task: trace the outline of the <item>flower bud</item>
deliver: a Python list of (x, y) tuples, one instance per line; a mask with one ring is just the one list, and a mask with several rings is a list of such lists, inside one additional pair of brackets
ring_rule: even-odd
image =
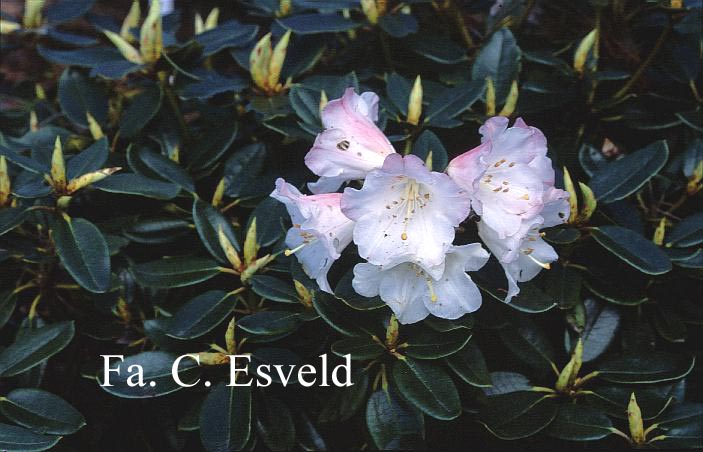
[(206, 19), (204, 25), (204, 31), (212, 30), (217, 27), (219, 18), (219, 8), (216, 7), (211, 10)]
[(312, 306), (312, 297), (313, 297), (312, 293), (308, 290), (306, 286), (299, 281), (294, 279), (294, 286), (297, 293), (302, 304), (310, 309)]
[(120, 31), (120, 36), (124, 39), (129, 42), (136, 42), (136, 39), (132, 33), (131, 30), (138, 26), (141, 15), (140, 5), (138, 0), (134, 0), (127, 15), (123, 21)]
[(248, 265), (252, 263), (256, 260), (259, 249), (260, 248), (257, 242), (257, 233), (256, 218), (254, 217), (251, 222), (250, 226), (246, 234), (243, 248), (243, 252), (246, 264)]
[(667, 222), (666, 217), (662, 217), (659, 224), (655, 230), (653, 238), (653, 243), (660, 246), (663, 245), (666, 230)]
[(587, 60), (590, 52), (594, 47), (597, 41), (598, 35), (598, 29), (594, 29), (584, 37), (580, 43), (574, 55), (573, 67), (576, 72), (581, 75), (584, 73)]
[(493, 81), (491, 77), (486, 77), (486, 116), (495, 116), (496, 110), (496, 96), (495, 87)]
[(66, 187), (66, 178), (64, 157), (60, 137), (57, 136), (55, 142), (54, 150), (52, 155), (50, 175), (51, 173), (51, 180), (53, 188), (58, 192), (63, 192)]
[(140, 53), (145, 63), (151, 63), (156, 61), (160, 58), (163, 47), (162, 22), (160, 6), (161, 0), (152, 0), (148, 14), (142, 25), (140, 32)]
[(252, 50), (249, 60), (250, 64), (250, 72), (253, 80), (256, 86), (262, 89), (267, 90), (268, 73), (272, 50), (271, 45), (271, 33), (269, 33), (260, 39)]
[(582, 200), (584, 201), (584, 205), (579, 215), (579, 222), (586, 222), (590, 219), (594, 212), (597, 206), (597, 201), (593, 192), (588, 185), (581, 182), (578, 182), (579, 186), (581, 190), (582, 196)]
[(376, 0), (361, 0), (361, 6), (362, 10), (371, 24), (377, 24), (379, 16), (379, 12), (377, 7)]
[(290, 0), (280, 0), (279, 4), (279, 8), (275, 15), (278, 17), (283, 17), (287, 16), (291, 13), (292, 9), (292, 1)]
[(9, 34), (17, 30), (21, 29), (21, 25), (18, 23), (1, 19), (0, 20), (0, 34)]
[(138, 50), (123, 38), (119, 35), (115, 33), (108, 30), (103, 31), (106, 36), (118, 49), (125, 59), (131, 62), (138, 64), (143, 64), (144, 62), (141, 55)]
[(642, 417), (641, 410), (636, 401), (635, 393), (633, 392), (630, 399), (627, 410), (628, 422), (630, 431), (630, 435), (634, 444), (639, 445), (643, 444), (645, 440), (645, 435)]
[(572, 224), (577, 221), (578, 211), (578, 200), (577, 195), (573, 181), (567, 168), (565, 167), (563, 168), (564, 174), (564, 186), (565, 190), (569, 193), (569, 202), (570, 212), (568, 220), (568, 224)]
[(66, 187), (66, 191), (69, 193), (73, 193), (78, 190), (101, 180), (113, 174), (121, 169), (121, 167), (113, 167), (109, 168), (103, 168), (103, 169), (85, 174), (71, 180)]
[(217, 208), (221, 205), (224, 194), (225, 186), (225, 179), (223, 176), (220, 180), (214, 192), (211, 203), (213, 207)]
[(4, 156), (0, 156), (0, 207), (8, 204), (9, 199), (11, 191), (11, 183), (9, 175), (8, 170), (6, 159)]
[(221, 246), (228, 260), (235, 270), (241, 270), (242, 264), (240, 257), (235, 248), (228, 238), (224, 233), (222, 226), (220, 225), (218, 229), (218, 239)]
[(25, 0), (24, 14), (23, 19), (23, 24), (24, 28), (32, 29), (40, 27), (42, 23), (42, 18), (41, 11), (45, 3), (45, 0)]
[(98, 140), (104, 136), (104, 134), (101, 127), (94, 117), (89, 113), (91, 112), (86, 112), (86, 118), (89, 126), (89, 130), (94, 140)]
[(516, 80), (513, 80), (511, 84), (510, 90), (508, 95), (506, 99), (506, 102), (503, 108), (499, 114), (499, 116), (510, 117), (514, 112), (517, 104), (519, 93), (518, 85)]
[(288, 45), (291, 33), (290, 29), (280, 39), (273, 50), (269, 64), (268, 70), (267, 83), (270, 90), (277, 90), (282, 69), (287, 52)]
[(408, 105), (407, 121), (409, 124), (416, 125), (418, 124), (422, 113), (423, 89), (420, 76), (418, 75), (415, 80), (414, 84), (410, 93)]
[(237, 346), (235, 336), (235, 332), (236, 322), (233, 316), (228, 325), (225, 335), (225, 340), (227, 352), (230, 354), (235, 354)]
[(399, 325), (396, 317), (393, 313), (389, 320), (388, 326), (386, 330), (386, 337), (385, 344), (390, 347), (394, 347), (397, 343), (399, 334)]

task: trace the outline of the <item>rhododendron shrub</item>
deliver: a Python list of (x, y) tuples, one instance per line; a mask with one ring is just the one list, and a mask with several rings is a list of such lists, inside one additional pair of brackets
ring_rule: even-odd
[(4, 0), (0, 6), (0, 450), (145, 451), (324, 450), (604, 450), (700, 448), (703, 443), (703, 397), (700, 360), (703, 318), (703, 153), (702, 9), (701, 0), (437, 0), (245, 0)]

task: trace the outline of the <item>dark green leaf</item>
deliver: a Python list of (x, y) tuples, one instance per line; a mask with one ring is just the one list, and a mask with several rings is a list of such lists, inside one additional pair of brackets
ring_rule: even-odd
[(492, 381), (483, 355), (479, 347), (471, 341), (459, 351), (445, 359), (450, 368), (464, 381), (472, 386), (481, 387), (492, 387)]
[(376, 447), (383, 451), (394, 441), (407, 437), (415, 437), (424, 438), (424, 419), (421, 413), (413, 407), (405, 403), (390, 387), (389, 391), (377, 390), (370, 396), (366, 407), (366, 425)]
[(27, 216), (27, 212), (24, 208), (18, 207), (7, 207), (0, 210), (0, 236), (12, 230), (16, 227), (23, 223)]
[(401, 38), (417, 32), (418, 28), (417, 20), (410, 14), (399, 13), (399, 14), (386, 15), (379, 17), (378, 24), (386, 33), (395, 38)]
[(76, 155), (69, 159), (66, 165), (66, 173), (69, 180), (90, 172), (93, 172), (103, 168), (108, 157), (108, 145), (107, 138), (103, 137)]
[(20, 374), (41, 363), (62, 350), (73, 338), (75, 330), (74, 321), (63, 321), (27, 331), (16, 339), (16, 341), (0, 352), (0, 376), (9, 377)]
[(341, 339), (333, 343), (331, 347), (332, 352), (341, 357), (349, 354), (353, 360), (367, 360), (376, 358), (384, 354), (386, 350), (380, 343), (373, 340), (368, 336), (357, 337)]
[(323, 33), (338, 32), (350, 30), (361, 25), (359, 22), (355, 22), (340, 15), (334, 14), (308, 13), (306, 14), (300, 14), (281, 19), (277, 19), (277, 23), (285, 29), (291, 30), (295, 33), (301, 35)]
[(288, 214), (284, 205), (280, 202), (272, 198), (267, 198), (260, 202), (252, 213), (247, 226), (247, 231), (255, 217), (256, 221), (257, 231), (257, 243), (263, 246), (267, 246), (271, 245), (275, 242), (285, 233), (282, 224), (282, 220), (288, 218)]
[(492, 386), (483, 389), (483, 392), (488, 396), (498, 395), (531, 390), (532, 386), (527, 378), (522, 374), (511, 372), (492, 372), (490, 375)]
[(467, 60), (466, 50), (446, 36), (440, 35), (429, 35), (425, 33), (421, 33), (409, 37), (404, 40), (406, 45), (414, 52), (432, 61), (442, 64), (457, 64)]
[(682, 378), (690, 373), (695, 363), (695, 358), (691, 356), (678, 356), (663, 352), (649, 352), (641, 354), (635, 354), (615, 357), (605, 360), (597, 369), (602, 379), (617, 383), (657, 383), (675, 380)]
[(493, 434), (499, 438), (509, 440), (521, 439), (534, 435), (549, 425), (557, 414), (558, 406), (554, 401), (541, 393), (533, 392), (515, 392), (507, 394), (492, 396), (487, 399), (486, 404), (479, 413), (479, 421)]
[(168, 324), (167, 335), (178, 339), (192, 339), (203, 335), (212, 330), (224, 320), (232, 311), (236, 302), (234, 296), (223, 291), (219, 290), (212, 290), (201, 294), (192, 299), (182, 306), (175, 314)]
[(605, 203), (610, 203), (624, 198), (638, 191), (646, 182), (660, 171), (668, 159), (669, 151), (667, 143), (663, 140), (651, 144), (640, 150), (630, 154), (607, 165), (596, 171), (588, 184), (593, 191), (598, 201)]
[(274, 277), (265, 275), (255, 275), (250, 280), (253, 291), (258, 295), (268, 300), (295, 304), (299, 303), (297, 292), (292, 288), (290, 283), (286, 282)]
[(618, 226), (607, 225), (592, 229), (592, 234), (598, 243), (628, 264), (644, 273), (652, 275), (657, 275), (665, 273), (671, 270), (672, 266), (671, 262), (664, 251), (639, 234), (629, 229)]
[(539, 369), (545, 371), (549, 371), (553, 368), (554, 356), (551, 345), (541, 329), (534, 323), (527, 318), (517, 319), (512, 327), (504, 328), (500, 330), (500, 337), (509, 349), (520, 359), (535, 369)]
[(220, 24), (215, 28), (196, 35), (194, 39), (203, 46), (203, 56), (209, 56), (225, 48), (238, 47), (243, 47), (252, 41), (257, 36), (258, 27), (254, 25), (240, 23), (234, 20), (230, 20)]
[(101, 293), (106, 292), (110, 287), (111, 263), (107, 243), (97, 227), (86, 220), (79, 218), (57, 220), (52, 227), (52, 237), (56, 247), (56, 251), (63, 265), (75, 280), (84, 288), (92, 292)]
[(263, 335), (275, 335), (293, 332), (301, 325), (302, 321), (299, 313), (287, 311), (263, 311), (248, 315), (238, 320), (237, 326), (243, 330), (252, 334)]
[(413, 145), (412, 153), (427, 163), (428, 156), (431, 154), (431, 170), (439, 172), (444, 171), (448, 163), (448, 155), (446, 150), (437, 136), (431, 130), (425, 130), (417, 139)]
[(667, 246), (684, 247), (694, 246), (703, 243), (703, 212), (699, 212), (685, 218), (674, 227), (671, 232), (666, 238)]
[(219, 229), (221, 228), (223, 232), (237, 251), (239, 251), (240, 247), (231, 223), (225, 218), (223, 214), (209, 204), (199, 199), (195, 199), (193, 206), (192, 213), (196, 229), (203, 243), (210, 254), (221, 262), (230, 265), (219, 241)]
[(50, 449), (56, 445), (61, 438), (57, 436), (41, 435), (21, 427), (0, 423), (0, 450), (11, 452), (18, 451), (26, 452), (35, 451), (42, 451)]
[(18, 424), (31, 429), (37, 433), (45, 434), (66, 435), (74, 433), (85, 425), (85, 419), (74, 407), (60, 397), (48, 392), (38, 389), (23, 388), (11, 391), (4, 399), (0, 399), (0, 411), (4, 416)]
[(143, 146), (138, 152), (138, 158), (149, 168), (161, 177), (181, 187), (191, 193), (195, 193), (195, 187), (192, 179), (189, 174), (174, 161)]
[(132, 99), (132, 103), (123, 111), (119, 124), (121, 137), (130, 138), (138, 134), (149, 122), (156, 114), (160, 108), (163, 94), (159, 84), (152, 84), (139, 93)]
[(427, 109), (425, 116), (425, 122), (431, 125), (436, 125), (441, 126), (445, 120), (453, 118), (471, 107), (481, 96), (485, 89), (485, 82), (479, 81), (471, 81), (452, 88), (447, 88), (434, 98)]
[(148, 287), (167, 288), (189, 286), (210, 279), (219, 273), (219, 267), (216, 262), (208, 258), (196, 257), (172, 257), (155, 261), (137, 264), (132, 267), (132, 273), (139, 284)]
[(138, 174), (130, 173), (118, 173), (111, 176), (96, 183), (92, 184), (92, 186), (106, 192), (135, 195), (164, 200), (172, 199), (177, 196), (181, 189), (178, 185), (171, 183), (149, 178)]
[(418, 331), (408, 337), (406, 341), (399, 351), (403, 354), (418, 359), (425, 359), (432, 360), (452, 355), (463, 348), (471, 338), (471, 334), (465, 330), (461, 329), (449, 332), (438, 332), (431, 329), (427, 329)]
[(257, 400), (256, 409), (256, 425), (257, 431), (266, 446), (271, 450), (291, 450), (294, 445), (296, 435), (294, 422), (290, 411), (286, 404), (276, 397), (265, 395)]
[(483, 46), (477, 56), (472, 68), (472, 80), (485, 85), (487, 76), (491, 78), (494, 84), (497, 104), (502, 105), (507, 97), (512, 82), (516, 79), (520, 64), (520, 60), (521, 52), (512, 33), (509, 28), (505, 27), (498, 30), (491, 37), (490, 41)]
[(576, 441), (594, 441), (605, 437), (611, 434), (612, 424), (609, 418), (602, 412), (591, 407), (566, 403), (560, 406), (557, 416), (546, 431), (548, 435), (565, 440)]
[(80, 72), (67, 69), (62, 73), (58, 86), (58, 99), (62, 109), (66, 115), (73, 123), (82, 127), (88, 127), (87, 118), (87, 113), (91, 114), (99, 124), (103, 124), (107, 121), (108, 105), (108, 100), (103, 91), (97, 84), (84, 76)]
[(454, 419), (460, 415), (461, 407), (458, 392), (450, 376), (440, 367), (435, 363), (424, 361), (418, 361), (411, 358), (405, 358), (394, 363), (392, 372), (394, 381), (398, 387), (403, 397), (425, 413), (437, 419), (444, 420)]
[(266, 148), (264, 144), (260, 143), (255, 143), (246, 146), (238, 150), (229, 157), (225, 163), (224, 171), (225, 187), (225, 192), (228, 197), (236, 198), (245, 195), (258, 178), (266, 160)]

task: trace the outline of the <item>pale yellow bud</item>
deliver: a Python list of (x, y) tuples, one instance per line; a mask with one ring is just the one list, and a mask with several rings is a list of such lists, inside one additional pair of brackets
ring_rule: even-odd
[(586, 35), (580, 43), (574, 55), (573, 67), (576, 72), (580, 74), (584, 74), (585, 67), (589, 53), (593, 49), (598, 37), (598, 29), (594, 29)]
[(110, 168), (104, 168), (100, 170), (88, 173), (73, 179), (67, 184), (66, 191), (70, 194), (78, 190), (101, 180), (113, 174), (121, 169), (121, 167), (112, 167)]
[(163, 48), (162, 20), (160, 10), (160, 0), (152, 0), (148, 14), (142, 25), (140, 32), (140, 53), (145, 63), (151, 63), (156, 61), (160, 58)]
[(503, 108), (499, 114), (499, 116), (509, 117), (513, 114), (516, 108), (518, 100), (519, 92), (517, 81), (513, 80), (511, 84), (510, 90)]
[(250, 72), (253, 80), (256, 86), (267, 91), (269, 89), (267, 85), (268, 81), (269, 67), (272, 52), (271, 43), (271, 33), (269, 33), (260, 39), (252, 50), (249, 60), (250, 64)]
[(486, 77), (486, 116), (495, 116), (496, 112), (496, 96), (495, 87), (493, 81), (491, 77)]
[(137, 64), (141, 64), (144, 62), (141, 55), (138, 50), (123, 38), (119, 35), (115, 33), (108, 30), (103, 31), (107, 37), (118, 49), (123, 56), (129, 61)]
[(66, 187), (66, 178), (64, 157), (60, 137), (56, 136), (54, 149), (52, 155), (50, 175), (51, 174), (52, 187), (58, 192), (63, 192)]
[(134, 0), (127, 15), (123, 21), (120, 31), (120, 36), (124, 39), (130, 42), (134, 42), (137, 40), (131, 32), (132, 29), (138, 27), (141, 15), (140, 5), (138, 0)]
[(287, 50), (291, 34), (290, 30), (283, 35), (274, 48), (269, 64), (267, 83), (270, 89), (276, 90), (279, 82), (280, 76), (287, 52)]
[(423, 92), (421, 78), (418, 74), (416, 78), (410, 93), (408, 104), (407, 122), (412, 125), (416, 125), (419, 123), (422, 112)]
[(367, 18), (371, 24), (377, 24), (379, 16), (379, 12), (377, 7), (376, 0), (361, 0), (361, 6), (362, 10)]

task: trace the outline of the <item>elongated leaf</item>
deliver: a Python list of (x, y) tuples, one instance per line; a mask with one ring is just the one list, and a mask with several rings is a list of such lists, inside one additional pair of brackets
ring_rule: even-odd
[(229, 387), (223, 382), (210, 391), (203, 404), (200, 415), (200, 438), (206, 450), (210, 452), (221, 452), (239, 450), (243, 449), (249, 439), (251, 433), (252, 413), (251, 386), (233, 386)]
[(450, 368), (463, 380), (470, 385), (478, 387), (492, 387), (492, 381), (483, 355), (479, 347), (471, 341), (467, 345), (457, 352), (445, 359)]
[(106, 192), (143, 196), (151, 198), (166, 200), (176, 197), (180, 191), (180, 187), (172, 183), (149, 178), (138, 174), (130, 173), (119, 173), (113, 175), (94, 184), (92, 186)]
[(637, 233), (629, 229), (617, 226), (612, 226), (608, 225), (593, 229), (592, 234), (598, 243), (628, 264), (644, 273), (652, 275), (657, 275), (665, 273), (671, 270), (672, 266), (671, 262), (665, 252), (654, 244)]
[(252, 334), (263, 335), (277, 335), (291, 332), (298, 328), (302, 322), (302, 320), (299, 313), (287, 311), (264, 311), (252, 314), (245, 317), (238, 321), (238, 327)]
[(160, 176), (169, 181), (178, 185), (190, 193), (195, 193), (195, 186), (192, 179), (189, 174), (174, 161), (147, 148), (141, 148), (138, 154), (139, 158), (143, 163)]
[(132, 267), (132, 272), (137, 282), (147, 287), (160, 287), (164, 288), (181, 287), (195, 284), (210, 279), (219, 273), (218, 266), (216, 262), (210, 259), (198, 257), (173, 257), (145, 263), (137, 264)]
[(61, 219), (55, 222), (52, 231), (52, 237), (54, 241), (57, 253), (64, 267), (80, 285), (91, 292), (102, 293), (110, 289), (111, 266), (109, 252), (106, 241), (101, 233), (92, 223), (80, 218), (75, 218), (70, 220)]
[(103, 137), (71, 158), (66, 165), (66, 173), (69, 180), (87, 173), (93, 172), (103, 168), (108, 157), (108, 145), (107, 138)]
[(457, 418), (461, 411), (459, 395), (452, 380), (446, 372), (435, 363), (415, 360), (411, 358), (395, 361), (393, 368), (393, 379), (403, 396), (419, 409), (425, 413), (437, 419), (447, 420)]
[(554, 355), (551, 345), (540, 328), (528, 319), (524, 319), (516, 320), (515, 327), (505, 328), (500, 331), (500, 337), (509, 349), (520, 359), (534, 368), (546, 371), (552, 369), (552, 364), (554, 361)]
[(284, 28), (301, 35), (347, 31), (360, 26), (361, 22), (355, 22), (340, 15), (334, 14), (327, 14), (310, 13), (306, 14), (300, 14), (281, 19), (277, 19), (277, 23)]
[(256, 411), (256, 428), (259, 435), (270, 450), (291, 450), (295, 442), (295, 425), (290, 410), (286, 404), (276, 397), (264, 395), (261, 399), (257, 400)]
[(366, 422), (367, 428), (376, 446), (381, 450), (387, 449), (392, 443), (408, 438), (424, 440), (424, 419), (421, 413), (413, 407), (405, 403), (393, 389), (389, 387), (389, 391), (377, 390), (369, 397), (366, 408)]
[(684, 247), (694, 246), (703, 243), (703, 212), (699, 212), (685, 218), (674, 227), (670, 234), (666, 237), (667, 246)]
[(61, 75), (58, 87), (58, 99), (63, 111), (72, 122), (82, 127), (88, 127), (87, 116), (88, 112), (95, 118), (98, 123), (103, 124), (107, 120), (108, 104), (108, 100), (104, 92), (96, 83), (82, 75), (80, 72), (67, 69)]
[(201, 294), (190, 300), (178, 310), (168, 324), (167, 335), (178, 339), (192, 339), (203, 335), (210, 331), (218, 325), (231, 313), (236, 301), (234, 296), (220, 290), (212, 290)]
[(7, 451), (20, 451), (24, 452), (35, 451), (42, 451), (50, 449), (56, 445), (61, 438), (58, 436), (40, 435), (22, 427), (0, 423), (0, 450)]
[(659, 172), (668, 159), (669, 151), (667, 143), (662, 140), (649, 145), (642, 149), (604, 166), (596, 172), (588, 184), (599, 202), (610, 203), (624, 198), (636, 192), (652, 177)]
[(192, 210), (193, 220), (197, 231), (205, 247), (210, 253), (214, 257), (224, 264), (230, 265), (220, 243), (218, 236), (220, 228), (237, 251), (241, 250), (238, 240), (231, 224), (224, 216), (224, 215), (207, 203), (197, 198), (194, 202)]
[(130, 138), (138, 134), (149, 122), (156, 114), (160, 108), (163, 94), (159, 84), (152, 84), (142, 92), (136, 95), (133, 99), (131, 104), (126, 108), (122, 114), (119, 125), (121, 134), (124, 137)]
[(520, 63), (521, 51), (517, 45), (516, 40), (509, 28), (505, 27), (500, 29), (493, 34), (489, 42), (482, 47), (472, 67), (472, 79), (485, 85), (487, 76), (491, 78), (495, 87), (496, 101), (501, 106), (508, 95), (512, 81), (516, 78)]
[(45, 434), (66, 435), (74, 433), (85, 425), (85, 419), (74, 407), (57, 395), (38, 389), (23, 388), (11, 391), (4, 399), (0, 400), (0, 412), (9, 419), (18, 424), (31, 429), (37, 433)]
[(637, 354), (614, 357), (601, 363), (597, 370), (603, 379), (617, 383), (656, 383), (680, 379), (687, 375), (694, 368), (695, 360), (694, 356), (678, 356), (663, 352), (650, 352), (643, 354)]
[(611, 434), (612, 423), (608, 417), (602, 412), (591, 407), (572, 404), (564, 404), (559, 407), (558, 413), (554, 420), (549, 426), (546, 432), (548, 435), (565, 440), (578, 441), (594, 441), (605, 437)]
[(353, 360), (362, 360), (373, 359), (378, 357), (385, 353), (385, 348), (377, 342), (372, 340), (371, 337), (365, 336), (366, 337), (351, 338), (347, 338), (339, 340), (332, 344), (331, 349), (333, 353), (341, 357), (349, 354)]
[(16, 341), (0, 352), (0, 376), (9, 377), (20, 374), (41, 363), (62, 350), (73, 338), (75, 330), (74, 321), (63, 321), (36, 329), (29, 330), (18, 337)]
[(274, 277), (265, 275), (255, 275), (250, 280), (253, 291), (258, 295), (268, 300), (295, 304), (299, 302), (297, 292), (292, 288), (290, 283), (286, 282)]
[(514, 440), (529, 437), (544, 429), (556, 417), (558, 405), (551, 399), (547, 398), (544, 394), (535, 392), (514, 392), (516, 393), (505, 394), (489, 397), (485, 405), (479, 413), (479, 421), (493, 434), (501, 439)]
[(463, 348), (471, 338), (471, 334), (464, 330), (457, 330), (450, 332), (445, 332), (441, 333), (433, 330), (424, 330), (410, 336), (405, 343), (401, 351), (404, 355), (419, 359), (428, 359), (432, 360), (452, 355)]

